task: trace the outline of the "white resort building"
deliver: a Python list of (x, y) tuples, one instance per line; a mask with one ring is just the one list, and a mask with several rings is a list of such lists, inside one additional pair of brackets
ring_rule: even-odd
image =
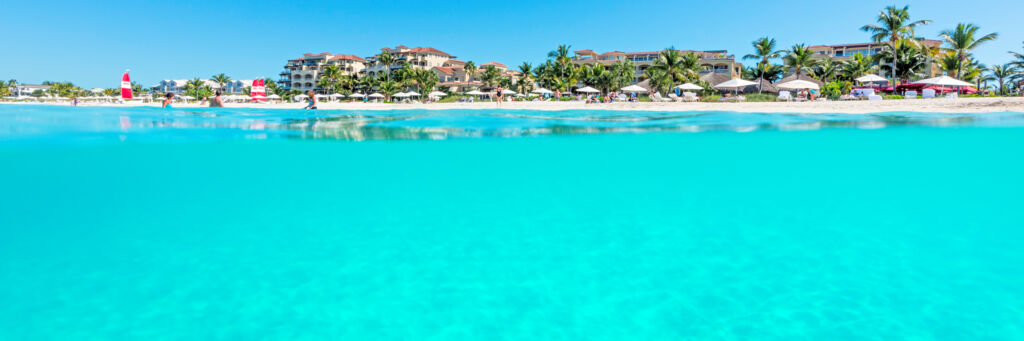
[(385, 65), (378, 61), (380, 54), (366, 58), (366, 67), (364, 71), (365, 75), (371, 76), (375, 76), (388, 69), (394, 70), (400, 68), (402, 64), (409, 63), (411, 67), (418, 69), (429, 70), (435, 67), (443, 67), (447, 61), (455, 59), (455, 57), (447, 53), (431, 47), (422, 47), (410, 48), (403, 45), (400, 45), (394, 48), (381, 48), (382, 54), (385, 50), (390, 54), (395, 57), (395, 63), (390, 65)]
[[(635, 76), (634, 83), (640, 82), (645, 70), (654, 63), (661, 51), (639, 52), (627, 52), (615, 51), (600, 53), (587, 49), (574, 51), (575, 55), (571, 61), (576, 64), (590, 64), (599, 63), (608, 66), (622, 60), (629, 60), (635, 65)], [(704, 75), (712, 73), (724, 75), (730, 78), (737, 77), (742, 73), (742, 64), (735, 61), (735, 56), (730, 54), (725, 50), (704, 51), (680, 50), (682, 54), (694, 53), (699, 57), (700, 65), (706, 69), (700, 75)]]
[(305, 53), (302, 58), (289, 60), (280, 76), (278, 84), (286, 88), (304, 91), (316, 89), (317, 83), (324, 69), (329, 65), (334, 65), (338, 66), (343, 74), (348, 75), (355, 75), (361, 73), (366, 66), (366, 60), (355, 55), (335, 54), (325, 52), (318, 54)]

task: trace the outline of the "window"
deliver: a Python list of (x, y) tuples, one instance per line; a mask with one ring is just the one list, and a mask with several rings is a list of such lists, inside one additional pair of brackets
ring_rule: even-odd
[(836, 51), (835, 54), (836, 57), (843, 57), (844, 55), (844, 51), (840, 50), (838, 51)]

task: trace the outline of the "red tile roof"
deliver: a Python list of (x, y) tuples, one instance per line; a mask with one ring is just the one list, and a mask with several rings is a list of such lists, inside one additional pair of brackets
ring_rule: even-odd
[(485, 66), (493, 65), (497, 67), (503, 68), (507, 68), (507, 65), (501, 63), (495, 62), (492, 61), (481, 65), (482, 66), (487, 67)]
[(454, 70), (452, 68), (446, 67), (438, 67), (436, 66), (432, 68), (440, 71), (445, 74), (454, 74)]
[(347, 60), (364, 61), (365, 63), (365, 59), (362, 58), (355, 55), (345, 55), (341, 54), (343, 55), (335, 55), (330, 59), (335, 60)]
[(467, 63), (466, 62), (454, 59), (451, 59), (447, 61), (448, 63), (459, 64), (463, 65)]

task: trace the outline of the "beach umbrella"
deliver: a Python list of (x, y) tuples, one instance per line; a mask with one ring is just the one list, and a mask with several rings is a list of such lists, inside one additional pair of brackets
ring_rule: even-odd
[(395, 94), (392, 96), (402, 98), (409, 97), (410, 95), (404, 92), (400, 92)]
[(330, 97), (335, 98), (346, 97), (346, 96), (341, 94), (335, 93), (334, 93), (330, 95)]
[(647, 89), (642, 87), (635, 84), (625, 87), (621, 88), (620, 90), (625, 92), (636, 93), (648, 92), (648, 90)]
[(538, 88), (530, 92), (533, 92), (531, 93), (544, 94), (552, 94), (553, 92), (547, 89), (543, 88)]
[(464, 93), (467, 95), (472, 95), (477, 96), (486, 95), (486, 94), (482, 92), (477, 90), (474, 90), (472, 91)]
[(516, 94), (516, 92), (508, 89), (503, 89), (501, 93), (504, 94), (508, 95), (512, 95)]
[(411, 97), (419, 97), (420, 95), (419, 93), (411, 91), (410, 91), (406, 93), (406, 94)]
[(576, 90), (576, 92), (585, 93), (600, 93), (600, 90), (587, 86), (583, 88), (581, 88)]
[(294, 99), (299, 99), (308, 98), (308, 96), (304, 94), (301, 94), (293, 96)]
[(280, 96), (276, 94), (273, 94), (266, 97), (269, 99), (281, 99), (281, 97)]
[(90, 90), (90, 92), (95, 93), (103, 93), (104, 91), (104, 89), (100, 88), (94, 88)]
[(443, 97), (447, 95), (446, 93), (437, 91), (434, 91), (430, 93), (427, 95), (430, 97)]
[(947, 76), (941, 76), (939, 77), (931, 78), (918, 81), (913, 83), (925, 84), (927, 85), (950, 86), (954, 86), (958, 87), (965, 86), (973, 86), (973, 84), (966, 82)]
[(682, 90), (703, 90), (703, 87), (690, 83), (686, 83), (675, 87)]
[(360, 93), (354, 93), (350, 95), (349, 96), (349, 97), (356, 98), (361, 98), (366, 96)]
[(713, 87), (719, 89), (733, 89), (738, 95), (738, 89), (744, 87), (752, 85), (756, 85), (757, 83), (749, 81), (744, 80), (739, 78), (734, 78), (730, 80), (719, 84)]
[(776, 84), (776, 87), (782, 89), (792, 89), (797, 90), (808, 89), (812, 89), (816, 90), (821, 88), (817, 84), (809, 81), (803, 80), (795, 80), (779, 84)]
[(368, 96), (368, 97), (373, 98), (384, 98), (385, 96), (381, 94), (377, 93), (373, 93), (369, 95)]
[(865, 83), (884, 82), (888, 82), (889, 81), (885, 78), (874, 74), (864, 76), (854, 79), (858, 82)]

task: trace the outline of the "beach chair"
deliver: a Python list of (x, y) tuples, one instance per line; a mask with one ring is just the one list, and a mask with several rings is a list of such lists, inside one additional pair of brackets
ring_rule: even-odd
[(741, 96), (736, 97), (735, 101), (739, 102), (746, 101), (746, 100), (745, 96), (739, 95)]
[(883, 97), (878, 95), (869, 95), (867, 97), (869, 101), (879, 101), (883, 100)]
[(935, 98), (935, 90), (933, 89), (924, 89), (922, 92), (922, 98), (926, 99), (931, 98)]
[(950, 99), (954, 99), (958, 98), (958, 94), (956, 92), (952, 92), (945, 95), (945, 98)]
[(691, 92), (684, 92), (683, 95), (683, 100), (686, 102), (695, 102), (699, 101), (699, 97), (695, 93)]
[(658, 92), (655, 92), (651, 97), (652, 101), (659, 102), (667, 102), (672, 100), (668, 99), (667, 99), (661, 96), (662, 95)]
[(778, 100), (783, 101), (781, 100), (787, 101), (791, 101), (794, 99), (789, 91), (780, 91), (779, 93)]
[(674, 93), (670, 93), (668, 96), (670, 100), (675, 102), (679, 102), (683, 99)]
[(917, 93), (916, 91), (906, 91), (904, 95), (904, 98), (907, 99), (916, 99), (918, 94)]

